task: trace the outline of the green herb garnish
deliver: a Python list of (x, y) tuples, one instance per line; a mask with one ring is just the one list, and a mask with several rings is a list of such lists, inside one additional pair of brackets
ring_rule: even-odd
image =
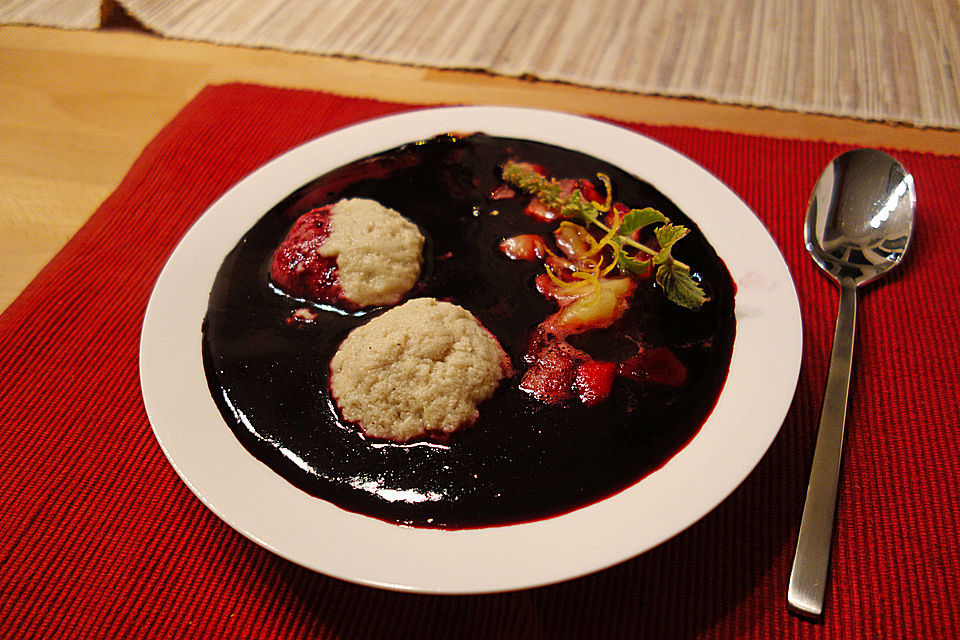
[[(602, 215), (610, 210), (612, 199), (611, 185), (608, 176), (597, 174), (607, 189), (606, 204), (600, 205), (585, 198), (578, 188), (567, 197), (561, 198), (561, 185), (557, 180), (546, 178), (532, 169), (519, 163), (507, 162), (503, 168), (503, 179), (540, 200), (547, 207), (559, 210), (562, 218), (582, 222), (588, 228), (592, 225), (605, 232), (594, 251), (598, 252), (606, 246), (611, 248), (614, 263), (623, 273), (645, 276), (655, 269), (655, 280), (672, 302), (686, 308), (697, 308), (709, 299), (691, 275), (690, 267), (672, 257), (672, 246), (690, 232), (685, 226), (672, 224), (668, 218), (654, 208), (633, 209), (622, 216), (614, 213), (612, 226), (602, 221)], [(662, 225), (653, 230), (661, 249), (655, 250), (634, 240), (632, 234), (652, 224)]]

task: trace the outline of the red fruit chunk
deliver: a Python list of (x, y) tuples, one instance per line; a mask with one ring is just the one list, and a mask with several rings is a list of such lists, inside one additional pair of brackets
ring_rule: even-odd
[[(535, 196), (524, 210), (525, 214), (545, 222), (552, 222), (560, 217), (560, 211), (559, 207), (552, 208), (548, 207), (537, 198)], [(564, 179), (559, 180), (560, 188), (559, 196), (561, 200), (566, 200), (579, 186), (580, 181), (571, 179)], [(541, 169), (536, 172), (544, 174)]]
[(557, 337), (552, 335), (540, 324), (529, 334), (525, 350), (523, 356), (523, 361), (528, 364), (536, 362), (540, 353), (553, 343), (557, 341)]
[(555, 240), (557, 246), (569, 260), (579, 263), (588, 257), (596, 245), (595, 238), (581, 226), (573, 224), (560, 224), (554, 233)]
[(551, 209), (545, 205), (537, 198), (533, 198), (524, 210), (525, 214), (543, 222), (551, 222), (555, 220), (559, 217), (559, 212)]
[(616, 373), (616, 366), (613, 362), (597, 361), (591, 359), (583, 362), (577, 367), (575, 375), (575, 389), (581, 401), (588, 406), (594, 406), (606, 400), (610, 393)]
[(589, 181), (584, 179), (576, 180), (576, 187), (580, 189), (581, 193), (585, 200), (602, 205), (606, 200), (604, 196), (601, 196), (599, 192), (593, 184)]
[(506, 184), (502, 184), (492, 191), (488, 197), (492, 200), (508, 199), (514, 197), (516, 193), (513, 188)]
[(548, 255), (548, 251), (545, 242), (542, 237), (535, 234), (524, 234), (504, 239), (499, 246), (500, 250), (511, 259), (518, 260), (533, 261), (539, 259), (543, 259)]
[(543, 295), (556, 301), (560, 309), (545, 320), (541, 325), (553, 335), (563, 337), (593, 329), (602, 329), (608, 327), (621, 317), (629, 306), (629, 301), (635, 289), (635, 284), (630, 278), (600, 278), (596, 284), (582, 280), (566, 286), (560, 286), (544, 274), (535, 279), (537, 288)]
[(517, 166), (538, 174), (544, 177), (547, 177), (548, 173), (546, 169), (541, 165), (535, 163), (527, 162), (513, 162)]
[(330, 212), (332, 204), (308, 212), (299, 217), (274, 253), (270, 269), (270, 276), (273, 283), (286, 293), (295, 297), (333, 303), (344, 303), (340, 286), (336, 258), (321, 256), (319, 252), (322, 244), (330, 234)]
[(647, 350), (641, 350), (635, 355), (619, 364), (617, 371), (619, 375), (638, 381), (669, 386), (680, 386), (686, 381), (687, 371), (685, 367), (673, 353), (667, 348), (660, 347)]
[(573, 388), (577, 368), (580, 362), (588, 358), (586, 354), (563, 342), (551, 342), (537, 355), (535, 363), (523, 374), (519, 388), (540, 401), (549, 404), (557, 404), (573, 397)]

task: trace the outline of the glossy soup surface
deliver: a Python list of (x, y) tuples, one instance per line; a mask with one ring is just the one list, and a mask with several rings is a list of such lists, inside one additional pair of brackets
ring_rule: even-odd
[[(477, 135), (461, 137), (446, 136), (388, 151), (344, 166), (302, 187), (264, 215), (225, 259), (213, 285), (203, 329), (203, 356), (210, 390), (227, 424), (250, 453), (301, 490), (348, 510), (392, 522), (417, 526), (455, 528), (502, 525), (552, 516), (598, 501), (636, 482), (665, 463), (697, 433), (713, 407), (727, 375), (735, 329), (733, 283), (723, 263), (690, 220), (650, 185), (592, 157), (545, 144)], [(346, 334), (384, 309), (349, 314), (286, 296), (270, 285), (268, 271), (272, 253), (299, 214), (346, 197), (368, 197), (396, 210), (418, 224), (426, 238), (422, 281), (411, 295), (449, 300), (469, 310), (499, 339), (517, 370), (480, 409), (479, 421), (444, 442), (426, 441), (397, 444), (369, 440), (339, 416), (328, 388), (329, 361)], [(598, 359), (623, 360), (637, 349), (627, 336), (638, 337), (648, 346), (669, 346), (688, 369), (688, 380), (679, 388), (657, 387), (618, 377), (608, 401), (592, 409), (575, 402), (547, 407), (518, 390), (524, 348), (530, 332), (556, 307), (534, 289), (533, 280), (544, 268), (537, 262), (510, 261), (497, 247), (503, 238), (533, 232), (549, 238), (554, 226), (522, 214), (529, 196), (493, 200), (488, 197), (501, 183), (500, 168), (509, 158), (540, 164), (557, 177), (593, 178), (600, 171), (610, 176), (615, 198), (633, 208), (654, 207), (693, 231), (675, 247), (674, 255), (694, 268), (712, 300), (694, 312), (669, 303), (654, 285), (641, 286), (628, 313), (609, 331), (587, 333), (569, 341)], [(314, 322), (289, 322), (294, 311), (306, 307), (317, 314)]]

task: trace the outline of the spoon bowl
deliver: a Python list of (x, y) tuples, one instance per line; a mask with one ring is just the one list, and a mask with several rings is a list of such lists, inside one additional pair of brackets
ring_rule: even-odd
[(882, 152), (871, 149), (859, 149), (839, 155), (826, 168), (818, 181), (810, 199), (804, 230), (805, 245), (816, 263), (837, 281), (851, 277), (859, 286), (876, 279), (898, 264), (907, 249), (912, 233), (915, 204), (915, 192), (912, 177), (897, 160)]
[(822, 614), (836, 507), (836, 500), (856, 329), (858, 287), (878, 278), (900, 263), (912, 236), (916, 198), (912, 176), (894, 158), (877, 150), (859, 149), (839, 155), (825, 169), (818, 180), (809, 201), (804, 231), (805, 244), (813, 259), (840, 286), (840, 302), (816, 444), (788, 590), (787, 603), (790, 610), (805, 616), (818, 617)]

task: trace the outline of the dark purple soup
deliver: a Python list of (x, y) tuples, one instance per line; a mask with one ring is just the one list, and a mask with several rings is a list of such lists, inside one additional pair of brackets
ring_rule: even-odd
[[(203, 328), (203, 356), (210, 390), (226, 422), (249, 452), (301, 490), (350, 511), (392, 522), (424, 527), (459, 528), (503, 525), (552, 516), (598, 501), (633, 484), (661, 466), (694, 437), (710, 413), (727, 376), (735, 330), (734, 284), (725, 266), (690, 219), (650, 185), (598, 159), (550, 145), (476, 134), (467, 136), (444, 136), (398, 148), (344, 166), (307, 184), (265, 214), (226, 257), (215, 279)], [(426, 239), (422, 280), (410, 297), (426, 296), (448, 300), (469, 310), (498, 338), (518, 370), (480, 409), (479, 421), (443, 442), (423, 441), (400, 444), (370, 440), (339, 416), (328, 386), (329, 362), (346, 334), (384, 309), (349, 314), (288, 296), (270, 285), (268, 271), (272, 253), (299, 215), (345, 197), (368, 197), (396, 210), (419, 225)], [(640, 285), (630, 309), (610, 332), (588, 332), (570, 341), (594, 357), (614, 360), (628, 358), (630, 345), (615, 336), (640, 335), (646, 344), (671, 349), (687, 369), (687, 379), (680, 387), (665, 387), (617, 377), (608, 400), (593, 408), (575, 401), (559, 405), (544, 405), (518, 389), (524, 349), (530, 332), (557, 307), (533, 288), (542, 264), (510, 260), (497, 247), (504, 238), (530, 232), (549, 237), (555, 226), (522, 214), (529, 196), (493, 200), (488, 197), (502, 183), (501, 167), (509, 158), (540, 164), (557, 177), (594, 177), (599, 171), (610, 177), (616, 199), (636, 208), (651, 206), (692, 230), (674, 249), (675, 258), (691, 265), (711, 301), (694, 311), (676, 306), (654, 285)], [(290, 322), (293, 312), (306, 307), (316, 314), (314, 322)]]

